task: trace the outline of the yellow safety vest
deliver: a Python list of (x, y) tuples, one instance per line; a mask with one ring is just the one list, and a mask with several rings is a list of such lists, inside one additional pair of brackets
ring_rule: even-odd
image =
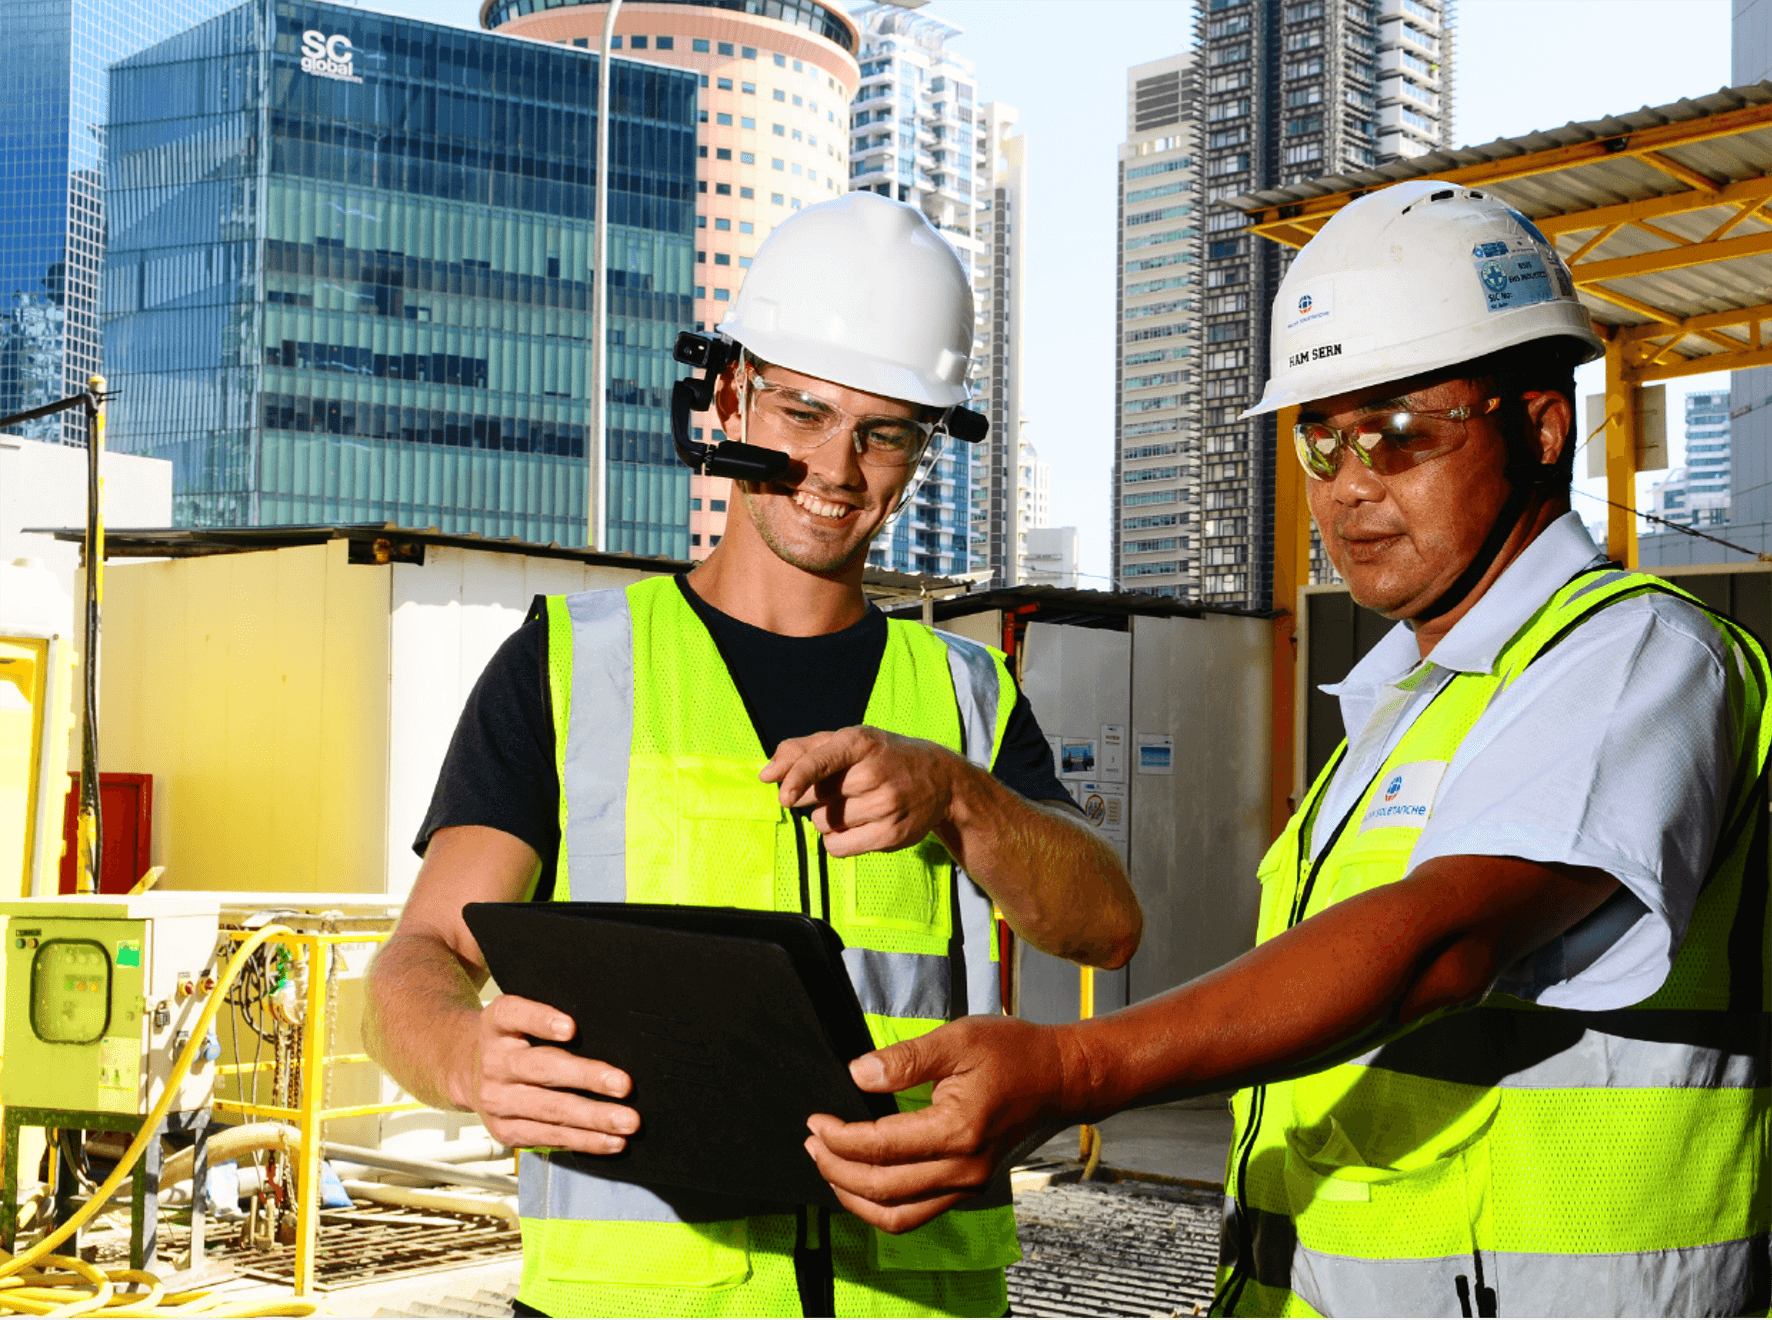
[[(846, 965), (877, 1045), (914, 1037), (966, 1013), (1001, 1011), (996, 941), (990, 901), (934, 837), (896, 852), (832, 859), (809, 820), (780, 808), (777, 787), (756, 777), (767, 758), (715, 642), (671, 578), (659, 576), (621, 589), (547, 599), (548, 672), (561, 791), (561, 841), (555, 899), (701, 904), (803, 912), (829, 920), (844, 940)], [(835, 1315), (999, 1315), (1007, 1308), (1003, 1266), (1020, 1258), (1007, 1186), (912, 1233), (893, 1238), (846, 1214), (828, 1215), (828, 1241), (820, 1237), (818, 1214), (760, 1213), (740, 1202), (614, 1182), (598, 1175), (595, 1157), (526, 1150), (521, 1156), (519, 1206), (525, 1248), (520, 1299), (552, 1315), (794, 1315), (802, 1309), (796, 1268), (829, 1268)], [(866, 709), (867, 724), (942, 744), (985, 769), (995, 762), (1015, 693), (1000, 653), (916, 623), (889, 621), (887, 644)], [(901, 1109), (928, 1104), (926, 1087), (899, 1097)]]
[[(1661, 990), (1628, 1009), (1600, 1012), (1557, 1011), (1498, 994), (1472, 1009), (1432, 1015), (1357, 1060), (1289, 1081), (1239, 1091), (1232, 1102), (1238, 1132), (1228, 1160), (1225, 1249), (1215, 1313), (1246, 1315), (1664, 1315), (1767, 1314), (1769, 1280), (1768, 1123), (1772, 1060), (1765, 967), (1767, 932), (1767, 657), (1749, 632), (1713, 614), (1711, 619), (1745, 661), (1730, 812), (1686, 937)], [(1259, 940), (1268, 940), (1332, 904), (1405, 877), (1424, 818), (1358, 829), (1403, 766), (1448, 762), (1494, 698), (1534, 661), (1601, 608), (1647, 591), (1687, 596), (1654, 578), (1607, 568), (1583, 574), (1554, 594), (1503, 650), (1489, 673), (1456, 674), (1416, 719), (1340, 825), (1315, 818), (1347, 744), (1343, 744), (1263, 862)], [(1313, 864), (1309, 842), (1313, 829), (1337, 830)]]

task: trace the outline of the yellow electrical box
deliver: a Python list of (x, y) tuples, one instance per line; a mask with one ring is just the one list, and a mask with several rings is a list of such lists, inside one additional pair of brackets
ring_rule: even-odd
[[(0, 901), (0, 917), (7, 918), (6, 955), (5, 1067), (0, 1073), (0, 1105), (145, 1115), (164, 1092), (172, 1068), (200, 1014), (216, 974), (219, 901), (209, 894), (156, 893), (139, 895), (86, 895)], [(198, 1062), (181, 1084), (175, 1113), (209, 1104), (215, 1078), (213, 1055)]]

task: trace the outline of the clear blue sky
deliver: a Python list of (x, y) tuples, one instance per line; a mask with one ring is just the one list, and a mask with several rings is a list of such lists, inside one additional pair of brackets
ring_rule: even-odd
[[(956, 47), (977, 65), (980, 98), (1014, 103), (1029, 141), (1028, 267), (1024, 311), (1024, 409), (1040, 452), (1052, 467), (1053, 521), (1080, 527), (1085, 585), (1106, 586), (1113, 404), (1115, 159), (1125, 128), (1126, 67), (1187, 49), (1192, 43), (1192, 6), (1183, 0), (932, 0), (925, 11), (965, 30)], [(1716, 90), (1729, 79), (1729, 0), (1458, 0), (1455, 134), (1459, 143), (1479, 143)], [(466, 26), (476, 24), (477, 0), (371, 0), (363, 6)], [(1726, 376), (1692, 378), (1669, 386), (1670, 432), (1677, 431), (1685, 391), (1720, 387)], [(1583, 517), (1592, 522), (1602, 507), (1578, 499)], [(1586, 380), (1582, 392), (1599, 393), (1603, 386)]]

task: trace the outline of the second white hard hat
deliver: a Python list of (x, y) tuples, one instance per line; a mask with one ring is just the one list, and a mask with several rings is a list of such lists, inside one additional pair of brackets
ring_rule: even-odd
[(1270, 375), (1264, 395), (1244, 418), (1440, 369), (1542, 338), (1575, 340), (1575, 361), (1591, 361), (1605, 352), (1564, 262), (1534, 223), (1515, 209), (1485, 192), (1432, 179), (1397, 184), (1360, 198), (1336, 213), (1296, 256), (1283, 280), (1272, 311)]
[(974, 299), (967, 274), (956, 253), (918, 209), (868, 192), (853, 192), (798, 212), (765, 239), (719, 331), (767, 362), (862, 391), (943, 409), (965, 403), (974, 325)]

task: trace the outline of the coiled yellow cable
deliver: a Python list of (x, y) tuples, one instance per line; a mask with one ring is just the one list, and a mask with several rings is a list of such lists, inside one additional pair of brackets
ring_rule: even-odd
[[(196, 1290), (167, 1294), (159, 1277), (141, 1270), (105, 1270), (76, 1258), (52, 1253), (104, 1207), (146, 1150), (178, 1096), (180, 1083), (192, 1068), (231, 987), (253, 952), (270, 940), (295, 933), (282, 926), (266, 926), (242, 941), (213, 991), (169, 1077), (163, 1093), (112, 1172), (73, 1217), (25, 1252), (9, 1256), (0, 1251), (0, 1312), (53, 1316), (78, 1316), (101, 1312), (105, 1318), (194, 1316), (215, 1317), (306, 1317), (318, 1311), (316, 1304), (296, 1298), (230, 1302), (211, 1291)], [(148, 1291), (119, 1293), (119, 1285), (142, 1284)]]

